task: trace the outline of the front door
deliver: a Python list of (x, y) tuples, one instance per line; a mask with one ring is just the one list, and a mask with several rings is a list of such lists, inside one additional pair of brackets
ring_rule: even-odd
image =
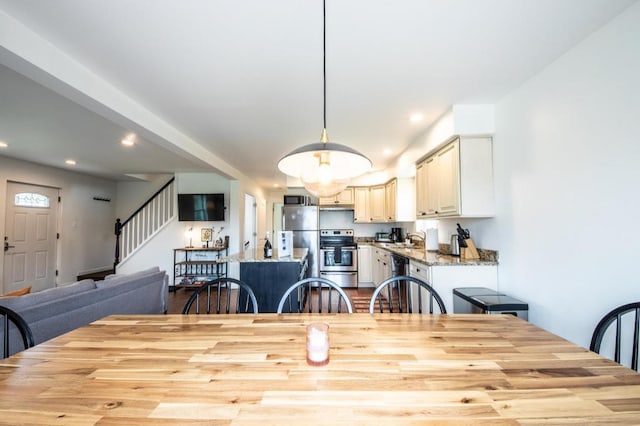
[(4, 259), (3, 292), (8, 292), (32, 285), (32, 291), (38, 291), (55, 286), (58, 211), (59, 207), (59, 190), (55, 188), (10, 182), (7, 186), (5, 231), (4, 242)]

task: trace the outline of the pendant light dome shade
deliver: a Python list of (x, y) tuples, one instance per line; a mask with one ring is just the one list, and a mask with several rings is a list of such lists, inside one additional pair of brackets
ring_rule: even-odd
[(369, 159), (357, 151), (344, 145), (329, 142), (326, 127), (326, 13), (326, 4), (323, 0), (323, 121), (324, 127), (321, 135), (320, 142), (306, 145), (294, 150), (278, 161), (278, 169), (287, 175), (301, 179), (306, 189), (314, 195), (324, 197), (333, 196), (344, 190), (351, 178), (364, 174), (373, 166)]
[(327, 142), (327, 143), (320, 142), (306, 145), (295, 149), (280, 160), (278, 164), (279, 170), (288, 175), (299, 178), (304, 181), (311, 182), (330, 179), (345, 180), (361, 175), (369, 170), (372, 165), (370, 160), (352, 148), (340, 144)]
[[(301, 179), (306, 189), (315, 196), (326, 197), (335, 195), (345, 189), (351, 178), (363, 174), (371, 168), (371, 161), (355, 150), (344, 145), (327, 142), (321, 142), (306, 145), (296, 149), (280, 160), (277, 167), (284, 173)], [(327, 133), (323, 130), (323, 137)]]

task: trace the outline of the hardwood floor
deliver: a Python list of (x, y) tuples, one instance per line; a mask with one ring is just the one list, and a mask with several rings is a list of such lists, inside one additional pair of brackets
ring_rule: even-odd
[[(345, 292), (348, 294), (352, 301), (356, 312), (368, 312), (369, 301), (373, 291), (373, 288), (344, 288)], [(168, 308), (167, 313), (172, 314), (178, 314), (182, 312), (184, 305), (192, 293), (192, 291), (187, 289), (180, 289), (175, 292), (168, 292), (167, 302)]]

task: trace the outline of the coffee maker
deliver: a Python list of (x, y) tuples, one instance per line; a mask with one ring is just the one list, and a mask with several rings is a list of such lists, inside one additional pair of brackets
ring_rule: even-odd
[(403, 228), (391, 228), (390, 238), (392, 242), (402, 242), (403, 240)]

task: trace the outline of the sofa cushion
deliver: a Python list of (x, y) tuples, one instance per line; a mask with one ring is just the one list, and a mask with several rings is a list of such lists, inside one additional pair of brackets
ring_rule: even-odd
[(96, 284), (94, 280), (90, 279), (86, 279), (74, 283), (33, 293), (18, 297), (10, 297), (2, 299), (2, 305), (19, 312), (26, 308), (69, 296), (74, 294), (96, 289)]
[(23, 296), (22, 295), (30, 294), (32, 286), (27, 286), (27, 287), (9, 292), (2, 295), (0, 295), (0, 297)]

